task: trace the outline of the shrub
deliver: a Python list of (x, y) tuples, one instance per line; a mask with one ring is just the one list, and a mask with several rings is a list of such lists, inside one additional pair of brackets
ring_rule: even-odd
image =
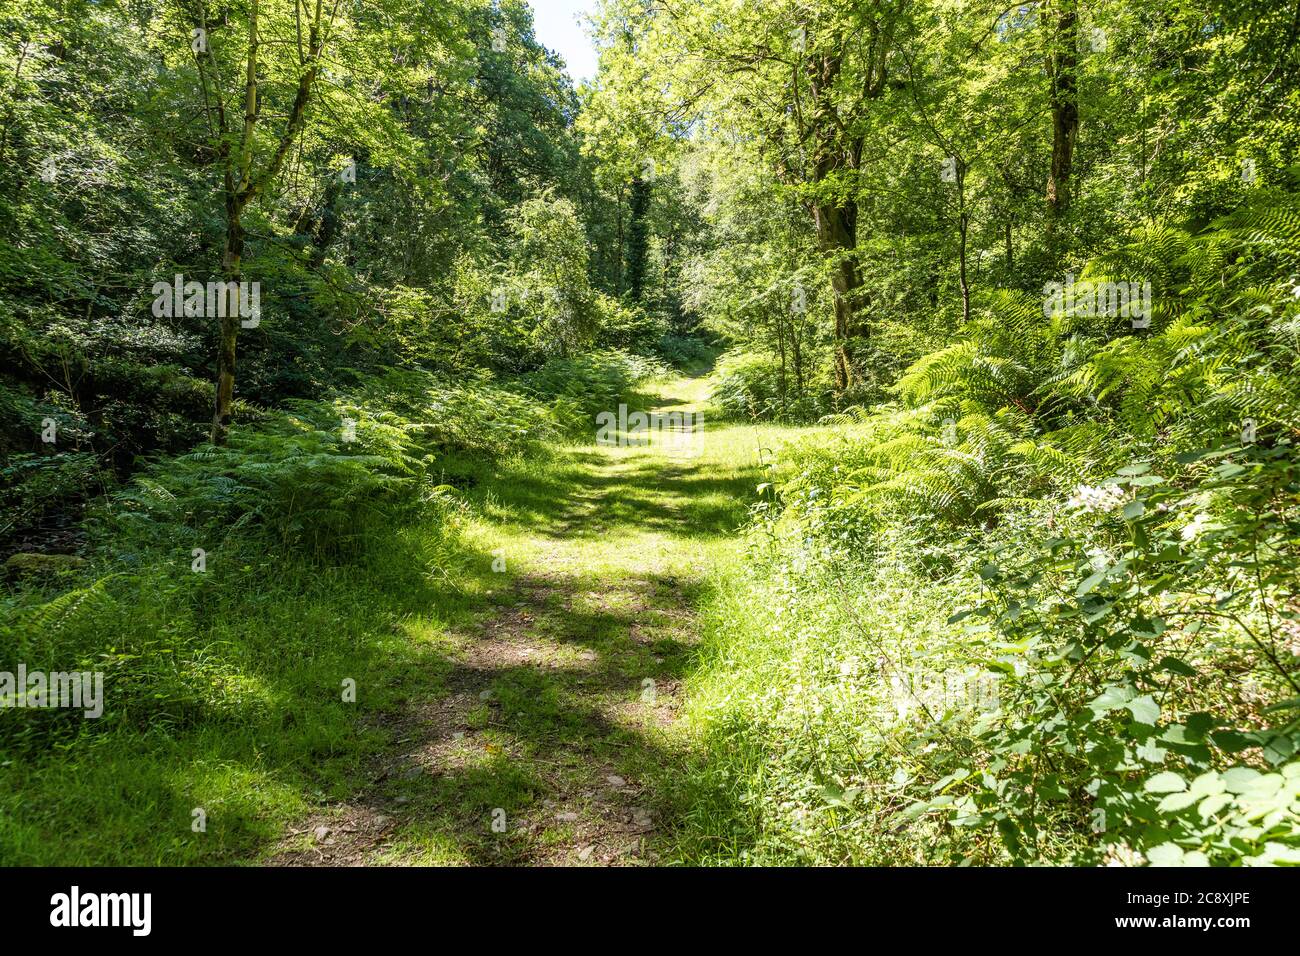
[[(269, 414), (257, 428), (236, 430), (226, 447), (205, 445), (188, 454), (151, 465), (99, 512), (99, 523), (107, 538), (140, 543), (152, 548), (179, 547), (178, 535), (200, 547), (226, 540), (233, 535), (252, 536), (283, 549), (321, 557), (341, 557), (356, 551), (364, 537), (381, 532), (429, 501), (433, 492), (426, 473), (429, 460), (414, 458), (413, 426), (389, 411), (369, 415), (341, 401), (331, 404), (298, 402), (289, 412)], [(344, 420), (355, 414), (355, 441), (347, 439)]]
[(780, 366), (770, 358), (746, 353), (730, 352), (721, 358), (713, 372), (711, 400), (722, 417), (734, 420), (755, 420), (793, 422), (807, 422), (815, 420), (831, 411), (831, 398), (825, 383), (807, 383), (801, 389), (794, 379), (782, 373)]
[(599, 412), (615, 409), (621, 401), (625, 401), (630, 387), (638, 380), (666, 372), (664, 366), (649, 359), (613, 349), (579, 357), (550, 359), (542, 368), (517, 378), (517, 386), (535, 399), (549, 404), (556, 422), (571, 435), (591, 430), (594, 417)]

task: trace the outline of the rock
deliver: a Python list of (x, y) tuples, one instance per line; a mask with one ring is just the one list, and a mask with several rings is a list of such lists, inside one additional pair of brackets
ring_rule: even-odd
[(323, 842), (330, 832), (329, 827), (322, 825), (314, 829), (314, 837), (317, 842)]
[(56, 573), (62, 571), (71, 571), (85, 566), (86, 560), (75, 555), (61, 554), (50, 554), (30, 552), (12, 554), (5, 562), (3, 566), (6, 573), (17, 574)]
[(626, 786), (626, 780), (620, 776), (612, 774), (606, 776), (606, 781), (613, 787), (620, 788)]
[(652, 818), (650, 812), (642, 808), (633, 808), (632, 821), (633, 825), (639, 828), (650, 828), (652, 825)]
[(595, 850), (595, 845), (588, 845), (579, 851), (578, 857), (580, 861), (586, 862)]
[(410, 796), (402, 795), (395, 798), (395, 803), (400, 804), (405, 804), (410, 802)]
[(486, 689), (488, 690), (481, 691), (478, 696), (480, 700), (485, 701), (490, 700), (493, 696), (493, 691), (490, 689)]
[(574, 822), (579, 818), (577, 813), (569, 811), (566, 811), (557, 813), (556, 818), (558, 822)]

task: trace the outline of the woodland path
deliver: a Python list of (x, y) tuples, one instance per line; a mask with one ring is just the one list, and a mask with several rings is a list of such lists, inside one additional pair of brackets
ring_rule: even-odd
[[(565, 450), (556, 460), (500, 475), (482, 499), (481, 548), (506, 566), (470, 624), (438, 631), (443, 666), (430, 674), (429, 693), (399, 713), (385, 713), (379, 723), (391, 741), (374, 767), (373, 777), (347, 802), (325, 808), (294, 828), (268, 862), (304, 865), (411, 864), (546, 865), (626, 865), (669, 862), (674, 815), (672, 779), (686, 751), (680, 719), (683, 680), (692, 666), (698, 634), (697, 607), (717, 561), (738, 544), (734, 532), (752, 498), (761, 453), (754, 430), (736, 426), (642, 447), (581, 446)], [(643, 405), (661, 412), (696, 410), (703, 397), (704, 381), (685, 378), (658, 383)]]

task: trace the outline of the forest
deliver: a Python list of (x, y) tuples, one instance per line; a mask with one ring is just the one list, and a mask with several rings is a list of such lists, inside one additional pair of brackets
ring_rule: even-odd
[(0, 5), (0, 866), (1298, 866), (1300, 858), (1300, 2), (1284, 0), (591, 0), (585, 25), (599, 65), (580, 81), (537, 35), (547, 0), (1, 0)]

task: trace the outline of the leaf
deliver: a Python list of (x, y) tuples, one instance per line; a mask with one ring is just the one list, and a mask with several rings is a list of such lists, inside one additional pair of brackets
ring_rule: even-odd
[(1292, 865), (1300, 864), (1300, 848), (1287, 846), (1276, 842), (1270, 841), (1265, 844), (1264, 851), (1258, 859), (1265, 865), (1287, 864)]
[(1263, 748), (1263, 755), (1268, 762), (1275, 766), (1285, 761), (1296, 753), (1296, 742), (1289, 734), (1279, 733), (1269, 738)]
[(1234, 800), (1231, 794), (1217, 794), (1205, 798), (1200, 804), (1198, 808), (1198, 812), (1203, 819), (1209, 819)]
[(963, 781), (971, 775), (971, 771), (966, 768), (960, 768), (940, 779), (932, 788), (930, 792), (935, 793), (941, 791), (951, 783)]
[(1098, 714), (1105, 713), (1123, 707), (1132, 698), (1133, 692), (1127, 687), (1120, 685), (1111, 685), (1089, 703), (1088, 707)]
[(1107, 575), (1109, 568), (1097, 571), (1082, 581), (1076, 590), (1076, 597), (1083, 597), (1092, 591)]
[(925, 801), (919, 801), (911, 805), (904, 810), (902, 815), (905, 820), (913, 820), (925, 813), (931, 808), (929, 803)]
[(1199, 798), (1202, 797), (1222, 794), (1226, 788), (1220, 775), (1212, 770), (1194, 778), (1188, 792)]
[(1212, 732), (1210, 736), (1216, 745), (1228, 753), (1238, 753), (1252, 746), (1252, 741), (1245, 735), (1237, 731), (1223, 730)]
[(1158, 667), (1166, 671), (1183, 676), (1192, 677), (1196, 676), (1197, 671), (1185, 662), (1180, 659), (1170, 656), (1165, 656), (1160, 661)]
[(1144, 695), (1129, 702), (1125, 705), (1132, 714), (1136, 722), (1147, 725), (1154, 725), (1159, 717), (1160, 709), (1153, 696), (1149, 695)]
[(1226, 789), (1231, 793), (1238, 794), (1244, 793), (1256, 779), (1260, 777), (1260, 773), (1252, 768), (1238, 766), (1225, 771), (1221, 776)]
[(1197, 802), (1197, 796), (1188, 792), (1171, 793), (1160, 801), (1156, 808), (1161, 812), (1166, 813), (1179, 811)]
[(1142, 516), (1146, 510), (1145, 503), (1140, 499), (1136, 499), (1127, 503), (1122, 510), (1123, 517), (1127, 520), (1134, 520)]
[(1185, 724), (1188, 738), (1192, 740), (1203, 740), (1206, 734), (1215, 723), (1214, 716), (1201, 710), (1188, 715)]
[(1146, 762), (1154, 764), (1159, 764), (1163, 762), (1167, 755), (1168, 751), (1160, 747), (1150, 744), (1143, 743), (1136, 747), (1136, 753), (1139, 758)]
[(1152, 793), (1176, 793), (1184, 791), (1187, 786), (1182, 777), (1170, 771), (1165, 771), (1147, 780), (1143, 787), (1146, 791)]
[(950, 804), (953, 802), (953, 797), (945, 795), (928, 802), (924, 801), (912, 804), (902, 813), (905, 819), (915, 819), (923, 814)]
[(1147, 853), (1147, 857), (1151, 866), (1164, 867), (1177, 867), (1183, 865), (1184, 854), (1182, 849), (1173, 843), (1165, 843), (1150, 849)]

